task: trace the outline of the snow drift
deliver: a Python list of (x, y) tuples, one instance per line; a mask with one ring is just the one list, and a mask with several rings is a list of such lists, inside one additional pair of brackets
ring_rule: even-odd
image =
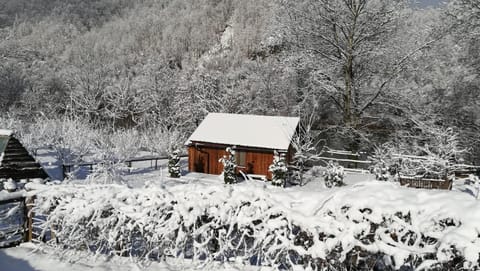
[(45, 217), (35, 224), (41, 231), (38, 239), (46, 240), (52, 231), (55, 237), (45, 243), (66, 255), (77, 250), (85, 250), (93, 253), (129, 256), (138, 261), (162, 260), (166, 257), (188, 258), (199, 264), (215, 261), (240, 261), (288, 269), (298, 265), (309, 268), (327, 269), (333, 266), (348, 268), (378, 268), (385, 270), (407, 267), (416, 268), (475, 268), (479, 266), (480, 239), (480, 205), (474, 198), (464, 193), (452, 191), (433, 191), (410, 189), (386, 182), (364, 182), (353, 186), (323, 190), (309, 189), (301, 192), (298, 188), (286, 189), (262, 186), (256, 183), (245, 183), (233, 186), (218, 184), (201, 185), (192, 183), (163, 188), (151, 186), (143, 188), (129, 188), (117, 185), (79, 185), (69, 184), (53, 186), (38, 194), (34, 211), (37, 217)]

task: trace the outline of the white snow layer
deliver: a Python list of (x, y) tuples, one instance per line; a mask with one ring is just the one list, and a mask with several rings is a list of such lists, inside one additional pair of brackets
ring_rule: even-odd
[[(480, 250), (480, 203), (468, 194), (454, 191), (435, 191), (405, 188), (393, 183), (372, 181), (359, 183), (352, 186), (328, 189), (313, 189), (313, 184), (307, 189), (295, 187), (285, 189), (267, 186), (256, 182), (247, 182), (235, 186), (210, 183), (192, 182), (162, 189), (154, 185), (142, 188), (131, 188), (115, 185), (59, 185), (37, 195), (37, 207), (33, 212), (50, 216), (39, 228), (47, 229), (58, 228), (56, 235), (60, 243), (49, 242), (63, 250), (65, 244), (72, 249), (80, 249), (87, 244), (98, 252), (120, 248), (135, 231), (140, 232), (142, 237), (135, 241), (147, 250), (138, 258), (146, 258), (156, 255), (180, 258), (189, 257), (198, 262), (228, 261), (229, 257), (241, 257), (245, 261), (258, 254), (262, 259), (262, 265), (288, 264), (288, 255), (309, 255), (315, 259), (333, 259), (344, 260), (352, 249), (360, 249), (372, 253), (382, 253), (390, 257), (393, 267), (398, 268), (414, 258), (423, 261), (422, 268), (428, 268), (434, 264), (447, 262), (457, 255), (464, 256), (466, 268), (477, 268)], [(313, 238), (299, 245), (300, 236), (295, 227)]]
[(0, 136), (11, 136), (13, 133), (13, 131), (11, 130), (4, 129), (0, 129)]
[[(39, 247), (31, 243), (24, 243), (19, 246), (0, 250), (0, 271), (83, 271), (87, 270), (94, 271), (188, 271), (199, 270), (189, 260), (169, 259), (165, 262), (151, 263), (147, 266), (140, 266), (136, 263), (132, 262), (129, 258), (119, 257), (94, 257), (85, 253), (77, 253), (75, 261), (69, 261), (57, 255), (50, 255), (48, 250), (39, 249)], [(227, 265), (216, 263), (212, 263), (211, 265), (205, 266), (204, 270), (231, 271), (243, 270), (248, 271), (261, 270), (250, 266), (246, 266), (238, 263), (234, 263)]]
[(186, 143), (187, 145), (193, 142), (201, 142), (216, 143), (220, 144), (264, 148), (282, 150), (288, 150), (292, 138), (298, 125), (299, 121), (299, 117), (266, 116), (238, 114), (214, 113), (209, 113), (190, 137)]

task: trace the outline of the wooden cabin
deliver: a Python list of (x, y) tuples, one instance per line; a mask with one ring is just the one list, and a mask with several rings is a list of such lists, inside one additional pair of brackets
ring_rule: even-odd
[(10, 178), (15, 180), (39, 178), (46, 179), (48, 176), (37, 161), (32, 157), (15, 136), (12, 131), (0, 129), (0, 179), (8, 179)]
[(235, 152), (236, 160), (239, 170), (246, 174), (264, 176), (271, 180), (271, 175), (268, 169), (273, 160), (274, 151), (285, 154), (287, 162), (291, 162), (293, 155), (293, 149), (291, 141), (297, 129), (299, 122), (299, 117), (266, 116), (237, 114), (215, 113), (209, 113), (186, 142), (188, 149), (188, 163), (189, 171), (196, 172), (219, 175), (223, 170), (223, 164), (218, 160), (226, 154), (226, 148), (231, 147)]

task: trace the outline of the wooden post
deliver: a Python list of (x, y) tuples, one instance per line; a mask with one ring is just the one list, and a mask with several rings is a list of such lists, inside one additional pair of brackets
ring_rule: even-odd
[(33, 211), (32, 211), (35, 199), (35, 195), (31, 197), (26, 197), (24, 203), (25, 203), (26, 221), (26, 232), (24, 242), (28, 242), (32, 241), (33, 237), (33, 218), (34, 214)]
[(131, 171), (132, 163), (132, 161), (126, 161), (126, 165), (128, 168), (128, 173), (132, 172)]
[(56, 236), (55, 234), (53, 225), (51, 225), (50, 230), (50, 236), (51, 240), (56, 240)]
[(159, 169), (158, 168), (158, 159), (155, 159), (155, 170)]

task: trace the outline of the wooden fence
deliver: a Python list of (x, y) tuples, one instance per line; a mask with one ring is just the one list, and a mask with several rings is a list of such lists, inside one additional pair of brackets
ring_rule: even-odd
[(363, 152), (357, 153), (359, 152), (355, 152), (340, 150), (328, 149), (321, 153), (320, 160), (327, 161), (332, 161), (336, 162), (342, 166), (347, 169), (360, 169), (364, 170), (368, 169), (371, 165), (372, 161), (368, 160), (367, 154)]
[(455, 174), (455, 177), (460, 178), (465, 178), (469, 176), (469, 175), (473, 175), (480, 176), (480, 166), (467, 165), (463, 164), (455, 164), (457, 165), (453, 165), (450, 170)]
[[(166, 156), (149, 156), (147, 157), (141, 157), (128, 159), (119, 163), (124, 163), (127, 167), (131, 168), (134, 162), (135, 163), (149, 161), (151, 162), (151, 167), (155, 169), (156, 171), (159, 167), (159, 163), (158, 162), (162, 160), (166, 160), (170, 157)], [(97, 162), (93, 162), (74, 164), (66, 164), (62, 165), (62, 173), (64, 180), (65, 178), (67, 173), (72, 172), (74, 168), (84, 167), (88, 168), (90, 172), (92, 172), (95, 166), (100, 165), (105, 162), (95, 161)], [(180, 158), (188, 157), (188, 155), (179, 155)]]
[(451, 190), (452, 188), (453, 182), (453, 178), (447, 177), (443, 179), (437, 179), (425, 178), (422, 176), (400, 176), (399, 181), (402, 186), (407, 186), (413, 188), (434, 189)]

